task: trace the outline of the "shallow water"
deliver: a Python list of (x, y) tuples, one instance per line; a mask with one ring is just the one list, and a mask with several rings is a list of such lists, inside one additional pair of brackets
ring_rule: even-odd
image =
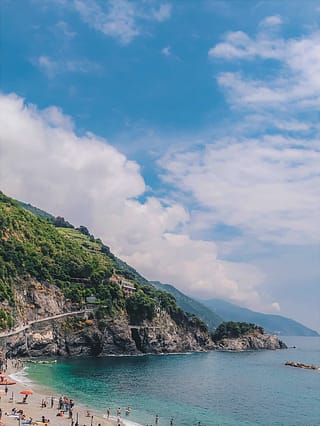
[(80, 402), (105, 413), (108, 406), (115, 415), (116, 408), (121, 407), (124, 416), (125, 407), (131, 406), (132, 410), (127, 419), (144, 425), (154, 423), (156, 413), (160, 418), (159, 426), (169, 425), (170, 417), (174, 418), (175, 426), (196, 426), (200, 420), (202, 426), (220, 425), (225, 426), (259, 425), (304, 426), (320, 426), (320, 371), (306, 370), (284, 366), (285, 361), (290, 360), (320, 365), (320, 338), (298, 337), (290, 337), (283, 340), (290, 346), (295, 345), (296, 349), (234, 353), (230, 352), (216, 352), (153, 356), (89, 358), (83, 359), (60, 359), (57, 364), (44, 365), (38, 364), (30, 364), (27, 371), (29, 376), (33, 381), (51, 388), (58, 394), (65, 394)]

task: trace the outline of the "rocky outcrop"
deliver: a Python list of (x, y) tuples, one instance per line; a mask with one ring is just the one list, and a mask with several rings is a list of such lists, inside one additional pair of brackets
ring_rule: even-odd
[(285, 364), (286, 366), (290, 366), (298, 368), (307, 369), (316, 370), (320, 370), (320, 367), (316, 366), (318, 365), (311, 364), (311, 365), (303, 363), (291, 361), (287, 361)]
[(227, 338), (220, 340), (217, 344), (219, 350), (237, 351), (258, 350), (267, 349), (269, 350), (284, 349), (288, 347), (278, 338), (278, 336), (266, 334), (254, 331), (235, 339)]

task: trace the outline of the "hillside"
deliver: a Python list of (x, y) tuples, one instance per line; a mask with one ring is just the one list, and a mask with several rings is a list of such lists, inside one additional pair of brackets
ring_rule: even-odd
[(222, 317), (226, 321), (236, 321), (254, 323), (260, 326), (262, 326), (267, 333), (276, 334), (284, 336), (318, 336), (317, 332), (305, 326), (298, 322), (279, 315), (266, 314), (255, 312), (220, 299), (213, 299), (209, 300), (201, 300), (202, 303)]
[[(84, 319), (65, 317), (54, 323), (42, 322), (27, 329), (28, 338), (18, 334), (8, 343), (12, 351), (22, 355), (44, 353), (66, 354), (77, 353), (93, 354), (178, 351), (194, 349), (198, 350), (211, 345), (206, 325), (194, 316), (186, 314), (176, 303), (172, 296), (153, 287), (132, 268), (113, 255), (108, 247), (90, 233), (84, 225), (76, 229), (61, 217), (55, 218), (29, 205), (25, 208), (0, 192), (0, 329), (16, 328), (44, 318), (76, 311), (81, 313), (86, 308), (90, 307), (90, 314), (86, 313)], [(43, 335), (52, 336), (43, 341)]]
[(190, 297), (185, 295), (173, 286), (169, 284), (163, 284), (157, 281), (150, 282), (157, 288), (165, 291), (172, 295), (175, 299), (179, 307), (185, 311), (195, 315), (199, 318), (206, 323), (210, 331), (215, 330), (219, 324), (223, 322), (223, 318), (203, 304)]

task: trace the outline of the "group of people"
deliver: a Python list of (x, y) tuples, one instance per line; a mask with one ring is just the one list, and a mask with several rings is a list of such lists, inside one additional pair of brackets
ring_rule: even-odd
[[(26, 424), (32, 424), (33, 422), (33, 421), (32, 417), (27, 417), (25, 413), (24, 413), (22, 409), (19, 409), (19, 410), (15, 407), (14, 406), (10, 412), (5, 412), (5, 415), (11, 417), (15, 417)], [(0, 420), (1, 422), (2, 415), (2, 411), (0, 408)]]
[[(158, 425), (159, 423), (159, 415), (157, 414), (155, 418), (155, 424)], [(174, 424), (174, 418), (171, 418), (170, 421), (170, 426), (173, 426)], [(147, 426), (153, 426), (148, 424), (147, 424)]]

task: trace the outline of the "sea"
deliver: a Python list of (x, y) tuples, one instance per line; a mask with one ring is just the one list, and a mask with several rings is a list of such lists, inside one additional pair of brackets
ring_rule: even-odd
[[(174, 421), (174, 426), (251, 426), (255, 425), (272, 426), (320, 426), (320, 370), (307, 370), (285, 366), (287, 360), (320, 365), (320, 337), (282, 337), (290, 349), (271, 351), (227, 352), (212, 351), (207, 352), (160, 355), (126, 356), (111, 356), (100, 358), (59, 358), (55, 364), (29, 364), (23, 373), (27, 375), (27, 379), (51, 389), (54, 395), (66, 395), (104, 415), (107, 408), (115, 415), (117, 407), (121, 407), (123, 417), (127, 425), (155, 425), (155, 416), (159, 415), (159, 426), (170, 425), (170, 419)], [(128, 417), (124, 413), (128, 405), (132, 408)]]

